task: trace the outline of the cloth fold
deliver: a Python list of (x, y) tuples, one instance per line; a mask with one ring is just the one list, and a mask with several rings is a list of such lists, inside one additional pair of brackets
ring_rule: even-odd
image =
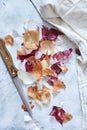
[[(82, 14), (80, 12), (82, 11), (78, 10), (80, 11), (76, 10), (73, 6), (71, 10), (71, 6), (70, 5), (68, 5), (72, 3), (67, 3), (67, 1), (65, 5), (65, 3), (61, 3), (61, 4), (57, 2), (57, 3), (56, 5), (55, 1), (53, 5), (50, 3), (46, 5), (42, 6), (40, 12), (41, 12), (41, 16), (48, 22), (59, 29), (60, 30), (78, 46), (81, 52), (83, 60), (83, 62), (87, 62), (87, 45), (86, 32), (87, 28), (86, 26), (86, 22), (83, 21), (87, 21), (84, 17), (83, 19), (81, 18), (80, 20), (80, 17), (82, 17)], [(78, 17), (76, 16), (80, 15), (79, 18), (79, 19), (78, 21)], [(80, 23), (79, 26), (78, 25), (77, 27), (78, 23)], [(67, 9), (67, 5), (68, 7), (68, 12)], [(73, 14), (76, 13), (76, 15)], [(75, 17), (72, 16), (74, 15)], [(85, 18), (86, 16), (84, 15)], [(85, 30), (83, 29), (86, 28)], [(66, 8), (65, 6), (66, 4)], [(85, 26), (84, 24), (85, 22)]]
[(79, 88), (81, 100), (82, 109), (83, 115), (82, 126), (82, 130), (87, 130), (87, 0), (67, 0), (52, 0), (48, 1), (44, 0), (45, 1), (37, 0), (31, 0), (36, 7), (42, 18), (49, 23), (57, 28), (65, 34), (69, 39), (73, 41), (74, 45), (75, 43), (79, 49), (81, 53), (81, 56), (77, 57), (77, 62), (78, 80)]

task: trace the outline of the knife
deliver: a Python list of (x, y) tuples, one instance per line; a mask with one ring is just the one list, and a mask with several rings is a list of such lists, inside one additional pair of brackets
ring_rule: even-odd
[(15, 84), (15, 86), (21, 98), (23, 103), (25, 104), (28, 111), (30, 117), (33, 119), (32, 113), (29, 105), (27, 97), (24, 93), (22, 85), (22, 83), (18, 77), (17, 78), (17, 73), (18, 71), (16, 67), (14, 65), (10, 54), (6, 47), (3, 39), (0, 39), (0, 53), (5, 64), (9, 72), (14, 84)]

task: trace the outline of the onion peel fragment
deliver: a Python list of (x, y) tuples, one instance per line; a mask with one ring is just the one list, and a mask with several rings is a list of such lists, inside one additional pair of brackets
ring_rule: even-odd
[(54, 53), (54, 47), (55, 47), (53, 43), (51, 41), (47, 40), (42, 40), (44, 41), (40, 42), (40, 47), (41, 51), (43, 54), (47, 54), (47, 53), (51, 55), (55, 54)]
[(74, 49), (70, 48), (69, 49), (64, 51), (60, 51), (54, 54), (53, 57), (53, 58), (57, 58), (56, 59), (59, 63), (62, 62), (67, 61), (69, 58), (73, 50)]
[(53, 86), (53, 93), (57, 93), (58, 92), (62, 89), (65, 89), (65, 85), (64, 82), (63, 82), (59, 80), (55, 80)]
[(56, 41), (56, 40), (58, 36), (59, 35), (63, 35), (63, 33), (56, 29), (52, 28), (48, 29), (48, 27), (43, 26), (42, 29), (42, 39), (45, 40)]
[(38, 81), (42, 78), (42, 74), (44, 74), (42, 72), (43, 68), (41, 62), (39, 60), (32, 56), (33, 57), (30, 57), (26, 60), (29, 61), (33, 66), (31, 73), (35, 76)]
[(38, 102), (39, 101), (44, 104), (48, 104), (50, 100), (51, 96), (48, 88), (44, 85), (43, 84), (42, 89), (38, 89), (37, 86), (32, 86), (28, 87), (27, 92), (28, 96), (32, 98), (34, 100)]
[(6, 35), (4, 39), (5, 44), (9, 45), (7, 44), (12, 45), (14, 44), (14, 38), (10, 35)]
[(57, 76), (55, 72), (49, 68), (47, 68), (43, 70), (43, 76), (49, 76), (56, 77)]
[(53, 106), (52, 110), (49, 115), (52, 116), (54, 116), (57, 121), (62, 125), (64, 124), (62, 123), (66, 123), (72, 119), (72, 115), (68, 113), (66, 113), (64, 109), (60, 107), (54, 106)]
[[(28, 112), (28, 111), (25, 104), (22, 104), (21, 108), (26, 112)], [(30, 101), (29, 104), (31, 109), (35, 108), (34, 107), (34, 104), (33, 106), (32, 101)]]
[(66, 87), (64, 83), (65, 82), (63, 82), (55, 77), (52, 79), (51, 78), (46, 82), (49, 82), (47, 83), (53, 87), (53, 94), (55, 94), (61, 90), (61, 89), (65, 89)]
[(73, 116), (69, 113), (65, 113), (64, 119), (64, 123), (66, 123), (71, 120)]
[(19, 50), (17, 50), (17, 58), (18, 56), (19, 55), (26, 55), (27, 54), (26, 51), (24, 47), (23, 47)]
[(29, 30), (31, 31), (26, 31), (23, 36), (24, 42), (25, 49), (26, 48), (32, 50), (37, 49), (37, 48), (39, 44), (39, 31), (35, 30)]

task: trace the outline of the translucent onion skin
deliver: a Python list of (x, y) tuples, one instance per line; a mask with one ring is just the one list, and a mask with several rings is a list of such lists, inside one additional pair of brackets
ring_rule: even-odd
[(57, 121), (62, 125), (64, 121), (65, 112), (61, 107), (53, 106), (52, 110), (49, 115), (52, 116), (54, 116)]
[(38, 52), (39, 48), (38, 46), (38, 48), (34, 50), (30, 53), (25, 55), (18, 55), (17, 58), (18, 59), (22, 61), (25, 59), (26, 59), (32, 56), (36, 56), (34, 55)]
[(45, 40), (56, 41), (56, 40), (58, 36), (59, 35), (63, 35), (63, 33), (56, 29), (52, 28), (48, 29), (47, 27), (43, 26), (42, 29), (42, 39)]
[(73, 50), (72, 48), (69, 48), (69, 50), (61, 51), (58, 52), (53, 55), (53, 58), (57, 58), (56, 59), (59, 63), (62, 62), (67, 61), (71, 54)]

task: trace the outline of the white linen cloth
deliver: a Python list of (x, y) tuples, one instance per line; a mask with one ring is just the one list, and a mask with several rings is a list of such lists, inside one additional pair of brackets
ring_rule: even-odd
[(87, 130), (87, 0), (47, 0), (32, 0), (33, 3), (36, 7), (40, 14), (43, 19), (54, 26), (60, 30), (71, 40), (77, 45), (80, 50), (81, 54), (82, 55), (77, 57), (77, 62), (78, 78), (79, 88), (81, 100), (82, 110), (83, 114), (82, 125), (82, 130)]

